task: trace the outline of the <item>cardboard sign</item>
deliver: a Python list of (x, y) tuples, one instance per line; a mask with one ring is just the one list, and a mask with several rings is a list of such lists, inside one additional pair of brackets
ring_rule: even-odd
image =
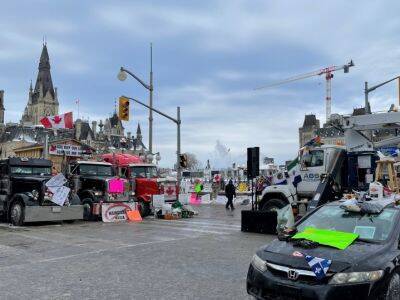
[(46, 182), (46, 186), (54, 195), (58, 188), (64, 185), (67, 181), (67, 180), (62, 173), (60, 173), (58, 174), (50, 179), (50, 180)]
[(137, 210), (129, 210), (131, 211), (127, 211), (127, 216), (129, 221), (137, 222), (142, 221), (142, 218), (139, 211)]
[(70, 190), (71, 189), (65, 186), (60, 186), (62, 187), (58, 187), (53, 193), (54, 187), (52, 189), (53, 196), (51, 199), (51, 201), (61, 206), (63, 206), (68, 197)]
[(109, 193), (113, 193), (120, 194), (124, 192), (125, 179), (117, 178), (109, 180), (108, 185), (108, 189)]
[(120, 203), (103, 203), (101, 207), (102, 213), (102, 221), (105, 222), (119, 222), (128, 220), (127, 211), (137, 210), (136, 209), (136, 205), (133, 203), (124, 203), (118, 202)]
[(164, 195), (160, 195), (156, 194), (158, 195), (154, 194), (156, 195), (152, 195), (153, 201), (153, 206), (156, 208), (162, 208), (163, 204), (165, 204), (165, 200)]

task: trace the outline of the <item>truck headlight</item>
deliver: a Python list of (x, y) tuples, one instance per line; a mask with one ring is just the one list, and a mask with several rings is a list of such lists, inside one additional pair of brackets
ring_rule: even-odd
[(103, 194), (103, 192), (99, 191), (95, 191), (94, 194), (96, 196), (102, 196)]
[(266, 261), (262, 259), (256, 254), (252, 257), (251, 263), (253, 266), (254, 267), (261, 272), (265, 272), (267, 270)]
[(135, 196), (135, 192), (133, 191), (131, 191), (130, 194), (131, 196)]
[(361, 272), (337, 273), (333, 277), (329, 282), (329, 284), (340, 284), (353, 283), (370, 282), (379, 280), (383, 275), (385, 273), (381, 270), (377, 270), (379, 271)]

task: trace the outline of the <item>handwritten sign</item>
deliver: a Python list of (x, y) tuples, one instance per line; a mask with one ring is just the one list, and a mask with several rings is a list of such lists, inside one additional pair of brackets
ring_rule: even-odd
[(78, 157), (82, 156), (82, 151), (83, 153), (81, 146), (72, 145), (68, 144), (58, 144), (56, 145), (50, 145), (49, 150), (49, 154), (56, 155), (62, 155)]
[(63, 206), (68, 197), (70, 190), (70, 188), (64, 186), (64, 185), (67, 181), (63, 174), (59, 173), (48, 181), (46, 182), (46, 186), (50, 191), (53, 195), (51, 199), (51, 201), (61, 206)]
[(53, 198), (52, 196), (51, 201), (61, 206), (63, 206), (68, 197), (70, 190), (71, 189), (65, 186), (60, 186), (62, 187), (57, 188), (55, 192), (53, 194)]

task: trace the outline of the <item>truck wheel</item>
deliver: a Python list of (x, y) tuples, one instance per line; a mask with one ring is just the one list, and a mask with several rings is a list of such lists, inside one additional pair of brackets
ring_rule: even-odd
[(147, 216), (149, 215), (151, 211), (150, 207), (150, 203), (149, 202), (141, 201), (139, 203), (139, 211), (142, 218)]
[(270, 199), (265, 202), (261, 208), (262, 211), (267, 211), (269, 212), (276, 211), (286, 206), (287, 204), (286, 202), (280, 199)]
[(93, 201), (89, 198), (85, 198), (87, 199), (83, 199), (82, 203), (84, 207), (83, 218), (86, 221), (94, 221), (95, 219), (95, 218), (92, 212), (93, 207), (92, 202)]
[(24, 206), (18, 201), (12, 203), (10, 210), (10, 215), (9, 219), (11, 224), (15, 226), (22, 226), (24, 222)]

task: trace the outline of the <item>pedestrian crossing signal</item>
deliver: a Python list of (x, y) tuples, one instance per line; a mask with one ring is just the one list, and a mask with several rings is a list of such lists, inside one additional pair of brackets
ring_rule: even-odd
[(120, 97), (119, 100), (119, 113), (118, 115), (120, 120), (129, 121), (129, 99), (125, 97)]
[(188, 164), (188, 162), (187, 155), (185, 154), (181, 154), (180, 157), (180, 167), (185, 168), (187, 168)]

